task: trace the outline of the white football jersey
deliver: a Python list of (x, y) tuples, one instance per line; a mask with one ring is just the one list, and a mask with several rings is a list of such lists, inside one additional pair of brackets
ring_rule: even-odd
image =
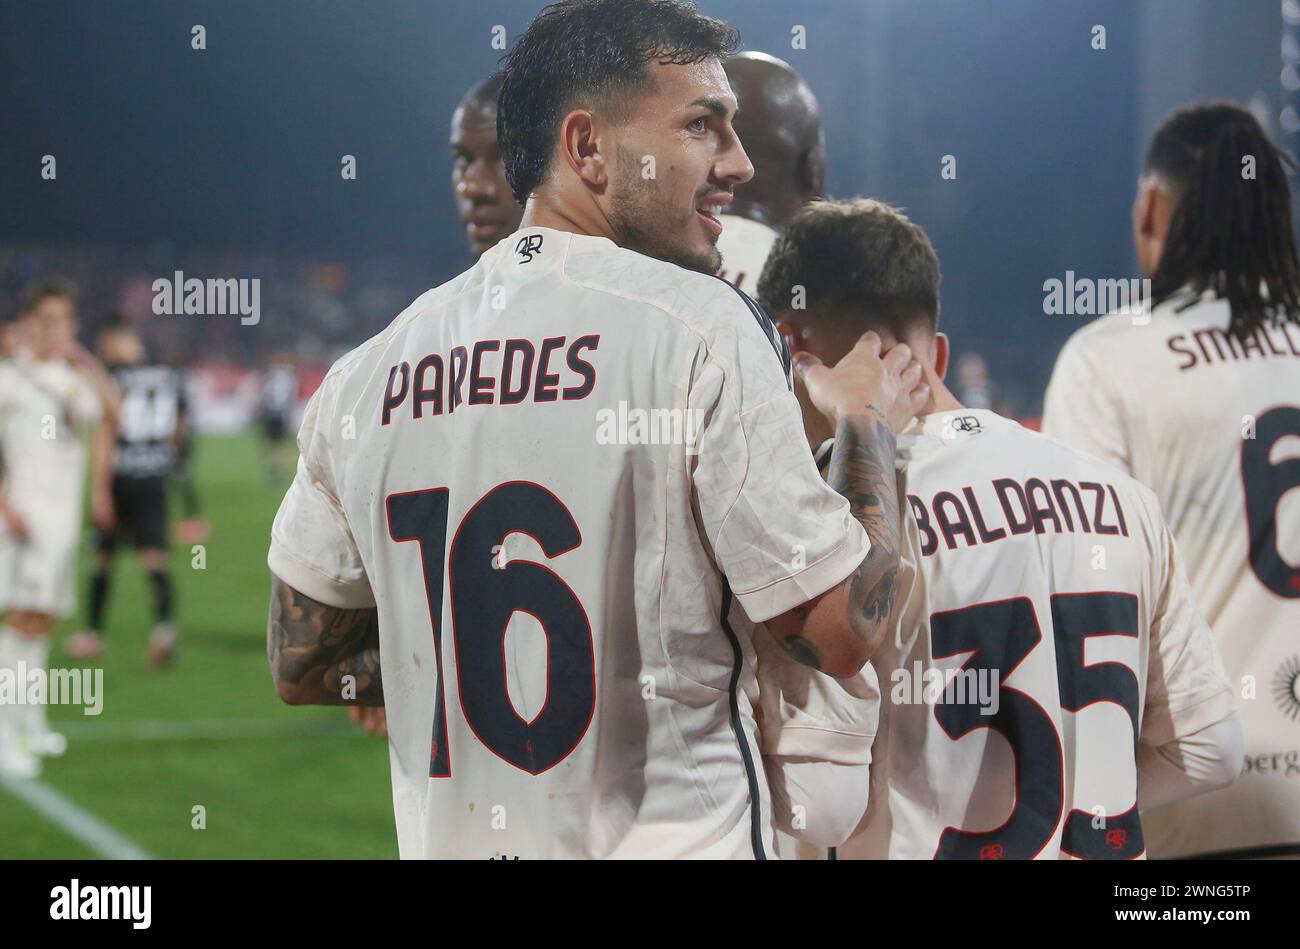
[(420, 297), (383, 332), (337, 362), (308, 406), (299, 436), (300, 468), (275, 521), (268, 564), (282, 581), (325, 604), (378, 610), (398, 843), (402, 857), (764, 857), (772, 852), (771, 809), (756, 728), (754, 626), (839, 584), (861, 563), (869, 541), (842, 498), (822, 482), (808, 450), (779, 337), (759, 308), (725, 282), (626, 250), (605, 239), (530, 226), (498, 243), (468, 272)]
[(1229, 310), (1227, 302), (1183, 294), (1148, 312), (1102, 317), (1076, 333), (1061, 351), (1046, 398), (1043, 430), (1123, 469), (1154, 490), (1182, 552), (1197, 603), (1216, 634), (1228, 671), (1243, 690), (1241, 717), (1247, 750), (1242, 774), (1232, 786), (1145, 814), (1152, 855), (1167, 856), (1283, 845), (1300, 848), (1300, 552), (1300, 326), (1269, 328), (1243, 343), (1227, 333)]
[(724, 214), (719, 218), (724, 228), (717, 242), (717, 247), (722, 256), (722, 264), (719, 275), (746, 293), (752, 295), (756, 294), (759, 277), (778, 235), (776, 231), (767, 225), (733, 214)]
[(965, 409), (929, 415), (900, 438), (900, 492), (909, 501), (897, 632), (873, 658), (882, 696), (880, 730), (873, 756), (870, 812), (863, 831), (840, 851), (846, 857), (1006, 859), (1135, 858), (1145, 852), (1136, 806), (1137, 742), (1161, 745), (1222, 720), (1234, 711), (1234, 698), (1211, 633), (1196, 611), (1174, 546), (1150, 491), (1112, 468), (986, 410)]
[(88, 380), (62, 359), (36, 361), (21, 350), (0, 364), (0, 462), (3, 466), (4, 491), (28, 524), (29, 530), (49, 547), (74, 546), (80, 525), (87, 456), (85, 441), (88, 431), (98, 422), (101, 412), (100, 397)]

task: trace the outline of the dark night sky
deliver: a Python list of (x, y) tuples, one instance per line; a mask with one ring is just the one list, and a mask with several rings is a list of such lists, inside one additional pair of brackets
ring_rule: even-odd
[[(0, 6), (0, 245), (170, 242), (179, 248), (252, 248), (349, 261), (384, 258), (426, 268), (432, 284), (469, 264), (450, 196), (446, 130), (451, 109), (467, 87), (492, 70), (501, 52), (490, 47), (493, 24), (516, 36), (542, 3), (519, 0), (270, 0), (73, 2), (46, 0)], [(1158, 117), (1188, 98), (1213, 94), (1259, 99), (1275, 114), (1281, 104), (1278, 0), (1086, 0), (1064, 4), (1051, 0), (702, 0), (701, 9), (737, 24), (747, 45), (783, 56), (804, 73), (822, 101), (829, 147), (830, 189), (838, 197), (862, 192), (903, 206), (930, 232), (944, 264), (944, 328), (1040, 388), (1058, 345), (1078, 325), (1042, 315), (1042, 282), (1069, 269), (1099, 277), (1134, 275), (1127, 214), (1142, 147)], [(359, 180), (343, 182), (338, 163), (344, 153), (358, 156)], [(58, 157), (58, 182), (38, 177), (43, 154)], [(958, 157), (958, 181), (940, 180), (942, 155)], [(1108, 50), (1089, 48), (1092, 24), (1107, 26)], [(790, 49), (791, 25), (806, 26), (809, 50)], [(207, 51), (190, 49), (190, 27), (207, 26)]]

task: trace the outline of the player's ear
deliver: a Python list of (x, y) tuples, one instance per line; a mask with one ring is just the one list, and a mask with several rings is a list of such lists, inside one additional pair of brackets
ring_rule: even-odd
[(790, 352), (792, 356), (800, 352), (807, 351), (807, 347), (804, 343), (797, 326), (789, 320), (781, 320), (776, 323), (777, 330), (785, 339)]
[(1133, 215), (1135, 232), (1139, 238), (1151, 238), (1156, 236), (1157, 206), (1160, 193), (1158, 186), (1154, 181), (1144, 178), (1139, 185), (1139, 190), (1136, 197)]
[(824, 195), (825, 168), (824, 151), (820, 143), (805, 151), (800, 158), (799, 168), (800, 178), (806, 193), (810, 198), (817, 198)]
[(608, 178), (605, 155), (602, 151), (596, 121), (591, 112), (578, 108), (565, 116), (561, 126), (558, 144), (565, 162), (585, 183), (598, 191), (604, 191)]
[(949, 340), (945, 333), (940, 332), (935, 335), (933, 342), (934, 355), (933, 364), (935, 374), (941, 381), (945, 378), (949, 367), (950, 353), (950, 347)]

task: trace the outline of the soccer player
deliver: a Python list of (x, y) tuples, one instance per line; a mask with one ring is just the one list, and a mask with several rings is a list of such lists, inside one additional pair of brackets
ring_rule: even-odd
[(1110, 314), (1075, 333), (1058, 358), (1046, 398), (1043, 430), (1120, 468), (1154, 490), (1188, 564), (1191, 587), (1218, 640), (1233, 681), (1242, 689), (1246, 753), (1242, 777), (1230, 788), (1143, 815), (1152, 854), (1164, 856), (1230, 852), (1240, 856), (1300, 853), (1300, 539), (1300, 271), (1293, 239), (1288, 169), (1294, 162), (1271, 142), (1250, 112), (1228, 102), (1205, 102), (1177, 110), (1160, 126), (1150, 143), (1132, 215), (1138, 260), (1151, 282), (1151, 303), (1134, 314)]
[(272, 529), (268, 654), (281, 697), (290, 703), (386, 704), (398, 840), (401, 856), (764, 856), (772, 852), (772, 796), (757, 757), (753, 623), (764, 621), (789, 654), (839, 677), (856, 675), (883, 633), (898, 563), (892, 434), (928, 395), (906, 350), (882, 359), (868, 344), (820, 380), (819, 393), (839, 421), (833, 490), (819, 478), (808, 449), (792, 439), (801, 424), (777, 333), (756, 304), (716, 276), (719, 211), (753, 172), (731, 124), (736, 105), (719, 61), (736, 48), (735, 31), (678, 1), (569, 0), (544, 8), (505, 60), (498, 130), (512, 192), (526, 207), (522, 228), (458, 278), (423, 295), (385, 331), (338, 362), (310, 402), (300, 434), (301, 463)]
[(155, 666), (167, 665), (174, 656), (177, 638), (173, 617), (173, 586), (167, 556), (168, 479), (175, 463), (177, 446), (186, 413), (186, 402), (179, 373), (168, 365), (148, 360), (144, 344), (132, 326), (121, 317), (112, 319), (98, 335), (97, 348), (116, 385), (121, 399), (120, 421), (115, 430), (106, 428), (111, 462), (93, 467), (91, 496), (97, 539), (89, 586), (87, 629), (69, 638), (65, 646), (70, 655), (82, 659), (98, 656), (103, 648), (102, 633), (116, 551), (119, 541), (125, 540), (134, 546), (139, 564), (149, 579), (155, 623), (150, 636), (149, 656)]
[[(797, 216), (773, 249), (760, 280), (760, 297), (788, 335), (798, 370), (813, 383), (851, 349), (864, 331), (876, 331), (886, 347), (904, 341), (925, 367), (933, 398), (899, 441), (901, 487), (909, 506), (897, 628), (873, 658), (883, 698), (871, 773), (871, 804), (863, 832), (838, 851), (841, 856), (924, 858), (1137, 857), (1145, 851), (1136, 804), (1149, 805), (1228, 784), (1236, 774), (1242, 746), (1234, 696), (1209, 629), (1196, 611), (1176, 548), (1150, 491), (1111, 467), (985, 410), (962, 407), (942, 383), (950, 349), (938, 331), (940, 262), (922, 229), (879, 201), (841, 203), (815, 202)], [(813, 424), (807, 436), (824, 456), (829, 428)], [(794, 287), (805, 287), (807, 309), (792, 307)]]
[(518, 228), (523, 212), (522, 208), (514, 199), (506, 178), (497, 137), (497, 100), (501, 86), (501, 75), (494, 75), (471, 88), (460, 101), (451, 119), (450, 144), (453, 157), (452, 184), (458, 211), (472, 252), (476, 258)]
[(754, 166), (754, 178), (736, 190), (735, 199), (728, 209), (717, 245), (723, 259), (720, 275), (750, 295), (755, 292), (759, 274), (778, 232), (804, 204), (823, 195), (825, 173), (825, 146), (818, 102), (809, 86), (788, 63), (765, 53), (750, 51), (729, 58), (723, 65), (739, 106), (734, 128)]
[[(47, 668), (50, 635), (57, 621), (73, 610), (74, 557), (81, 523), (87, 435), (102, 420), (115, 422), (118, 403), (113, 383), (97, 360), (76, 342), (76, 288), (68, 281), (52, 278), (39, 281), (26, 291), (19, 313), (13, 354), (0, 365), (0, 452), (6, 467), (0, 506), (5, 535), (0, 540), (6, 613), (0, 632), (0, 667), (21, 681), (22, 672)], [(22, 777), (38, 774), (40, 756), (61, 754), (67, 742), (48, 727), (44, 704), (0, 705), (0, 770)]]

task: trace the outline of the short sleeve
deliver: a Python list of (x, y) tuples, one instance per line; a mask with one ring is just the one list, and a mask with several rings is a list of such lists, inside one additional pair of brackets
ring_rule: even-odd
[(1132, 474), (1133, 460), (1130, 450), (1130, 426), (1121, 400), (1124, 387), (1114, 382), (1101, 364), (1103, 360), (1092, 344), (1093, 336), (1086, 333), (1077, 333), (1066, 343), (1057, 359), (1045, 397), (1042, 425), (1043, 433)]
[(348, 609), (370, 608), (376, 604), (354, 537), (334, 487), (329, 436), (332, 422), (326, 381), (309, 402), (298, 437), (300, 455), (296, 475), (274, 519), (268, 565), (274, 575), (294, 589), (326, 605)]
[(1228, 717), (1237, 710), (1237, 702), (1213, 633), (1195, 604), (1174, 538), (1162, 521), (1158, 557), (1155, 613), (1152, 623), (1147, 688), (1141, 737), (1145, 744), (1160, 745), (1195, 733)]
[(868, 662), (857, 675), (844, 679), (836, 679), (796, 662), (787, 655), (767, 630), (762, 630), (755, 635), (759, 697), (759, 732), (761, 753), (768, 757), (811, 759), (848, 765), (868, 765), (871, 761), (871, 747), (878, 729), (881, 697), (875, 670)]
[(693, 486), (702, 528), (737, 599), (753, 622), (764, 622), (831, 589), (859, 566), (870, 547), (866, 532), (852, 516), (848, 502), (821, 480), (804, 432), (799, 404), (788, 386), (783, 365), (760, 326), (752, 318), (734, 323), (734, 332), (702, 354), (702, 363), (692, 379), (687, 399), (688, 411), (700, 420), (692, 469)]

